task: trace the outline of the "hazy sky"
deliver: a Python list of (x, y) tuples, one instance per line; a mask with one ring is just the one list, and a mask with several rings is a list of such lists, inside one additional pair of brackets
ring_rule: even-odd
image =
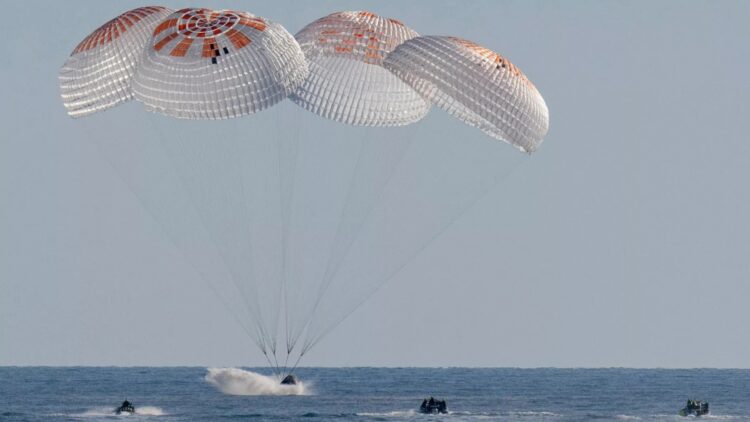
[[(284, 24), (292, 34), (316, 18), (338, 10), (367, 10), (397, 18), (424, 35), (461, 35), (506, 55), (530, 77), (543, 95), (551, 112), (551, 130), (543, 146), (505, 182), (487, 195), (306, 356), (305, 366), (521, 366), (750, 367), (750, 244), (750, 196), (746, 185), (750, 177), (749, 109), (746, 104), (750, 91), (749, 2), (481, 1), (274, 1), (161, 1), (172, 9), (189, 5), (246, 10)], [(0, 62), (0, 365), (263, 365), (261, 355), (210, 293), (202, 289), (198, 277), (97, 148), (82, 139), (79, 125), (67, 116), (58, 95), (57, 73), (70, 52), (83, 37), (109, 19), (141, 2), (4, 2), (6, 35)], [(443, 128), (461, 124), (438, 113), (428, 118), (421, 136), (440, 137)], [(122, 115), (133, 116), (134, 135), (149, 131), (137, 123), (144, 111), (130, 106)], [(440, 292), (422, 301), (425, 290)]]

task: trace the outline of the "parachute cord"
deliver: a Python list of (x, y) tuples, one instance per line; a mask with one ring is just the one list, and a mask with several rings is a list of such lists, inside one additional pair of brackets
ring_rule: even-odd
[[(188, 258), (182, 248), (179, 247), (175, 239), (168, 231), (162, 222), (149, 207), (145, 206), (145, 200), (136, 192), (134, 188), (124, 177), (112, 161), (103, 150), (103, 145), (99, 142), (92, 142), (108, 164), (134, 197), (137, 199), (142, 208), (159, 226), (166, 237), (172, 245), (199, 277), (205, 286), (209, 288), (225, 309), (256, 346), (261, 349), (260, 343), (254, 337), (248, 327), (234, 310), (219, 292), (214, 284), (210, 282), (208, 278), (196, 265), (194, 261)], [(86, 139), (92, 140), (96, 138), (88, 131), (90, 136)]]
[[(363, 159), (365, 148), (370, 139), (369, 139), (371, 131), (368, 129), (365, 138), (361, 143), (356, 162), (352, 174), (351, 180), (347, 189), (345, 200), (343, 204), (338, 222), (335, 236), (330, 246), (328, 254), (328, 259), (320, 288), (314, 305), (309, 315), (313, 315), (319, 304), (322, 296), (326, 289), (325, 285), (332, 266), (331, 264), (334, 258), (333, 253), (339, 239), (342, 235), (344, 218), (353, 193), (357, 175)], [(297, 339), (301, 335), (307, 325), (306, 323), (296, 335)], [(309, 318), (305, 318), (307, 321)]]
[[(219, 247), (213, 231), (209, 229), (202, 212), (198, 208), (195, 200), (191, 199), (191, 202), (195, 208), (202, 224), (218, 253), (221, 259), (231, 276), (231, 279), (235, 287), (240, 293), (245, 306), (254, 316), (253, 321), (257, 331), (258, 336), (262, 338), (265, 346), (265, 339), (263, 337), (263, 329), (260, 320), (257, 307), (253, 307), (248, 299), (246, 289), (239, 282), (234, 272), (228, 262), (226, 256)], [(192, 196), (183, 175), (177, 170), (174, 157), (170, 157), (170, 162), (182, 185), (188, 195), (192, 198)], [(154, 124), (150, 117), (147, 119), (158, 134), (164, 148), (168, 153), (169, 149), (166, 145), (166, 141), (159, 130)], [(177, 143), (182, 150), (183, 157), (186, 157), (181, 139)], [(259, 342), (254, 340), (257, 344)], [(258, 345), (262, 348), (265, 347)]]
[[(286, 241), (284, 234), (284, 225), (283, 188), (281, 161), (281, 138), (278, 136), (274, 139), (277, 146), (277, 173), (279, 185), (279, 211), (282, 219), (281, 238), (282, 243), (281, 248), (281, 260), (278, 277), (279, 277), (279, 287), (274, 320), (274, 327), (275, 333), (273, 350), (274, 358), (278, 369), (278, 361), (276, 353), (279, 337), (279, 326), (282, 312), (285, 293), (285, 287), (286, 283), (284, 266)], [(281, 111), (275, 111), (275, 116), (276, 134), (280, 133), (281, 121)]]
[(284, 318), (284, 326), (287, 354), (288, 355), (293, 347), (290, 337), (289, 318), (289, 314), (288, 265), (287, 260), (289, 237), (289, 225), (291, 208), (291, 204), (294, 193), (296, 182), (296, 171), (298, 158), (299, 138), (299, 124), (293, 127), (291, 156), (287, 158), (292, 169), (289, 173), (290, 180), (289, 192), (285, 193), (282, 166), (282, 162), (284, 154), (283, 142), (278, 142), (278, 167), (282, 221), (282, 298), (284, 302), (283, 306)]
[(305, 340), (300, 356), (313, 347), (345, 319), (360, 307), (381, 288), (419, 255), (438, 238), (440, 237), (467, 212), (483, 199), (491, 191), (499, 185), (518, 169), (528, 159), (523, 159), (512, 165), (509, 170), (497, 176), (494, 181), (481, 191), (479, 195), (462, 209), (444, 226), (423, 245), (414, 252), (407, 260), (388, 275), (352, 309), (339, 318), (334, 320), (333, 324), (326, 328), (319, 334), (311, 337), (312, 341)]
[[(232, 282), (237, 290), (241, 293), (241, 296), (246, 308), (254, 315), (253, 321), (259, 338), (257, 339), (251, 335), (252, 341), (263, 351), (265, 351), (265, 341), (261, 341), (263, 328), (260, 324), (260, 320), (257, 308), (252, 308), (246, 294), (245, 290), (238, 282), (234, 273), (228, 263), (225, 254), (221, 252), (212, 230), (210, 231), (203, 215), (195, 204), (195, 200), (191, 199), (191, 203), (195, 209), (202, 225), (209, 237), (231, 277)], [(193, 198), (182, 173), (176, 168), (175, 157), (170, 155), (169, 150), (166, 144), (166, 140), (162, 133), (154, 122), (152, 116), (148, 116), (146, 119), (157, 135), (166, 153), (173, 168), (174, 173), (176, 174), (189, 198)], [(183, 156), (186, 156), (182, 146), (182, 140), (178, 140), (178, 144), (182, 150)]]
[(290, 369), (288, 373), (291, 374), (292, 374), (297, 367), (303, 356), (305, 352), (304, 351), (300, 353), (300, 354), (292, 368)]
[(278, 360), (276, 354), (276, 350), (274, 346), (272, 350), (273, 362), (273, 367), (275, 367), (276, 371), (274, 372), (278, 372), (280, 370)]
[[(248, 250), (247, 260), (249, 261), (250, 274), (247, 276), (251, 278), (252, 285), (255, 294), (253, 296), (258, 315), (258, 324), (263, 327), (263, 332), (266, 337), (265, 341), (275, 350), (275, 339), (273, 335), (269, 336), (265, 327), (262, 309), (258, 300), (258, 290), (255, 278), (252, 270), (256, 267), (253, 261), (253, 246), (252, 241), (248, 240), (247, 244)], [(250, 214), (250, 202), (247, 195), (244, 177), (242, 171), (242, 165), (237, 162), (238, 174), (237, 178), (242, 197), (242, 203), (244, 206), (244, 213), (245, 219), (248, 219)], [(247, 233), (248, 239), (252, 239), (252, 231), (250, 223), (244, 226)], [(235, 144), (235, 154), (233, 154), (235, 158), (241, 156), (239, 146)], [(237, 123), (234, 122), (235, 133), (241, 133), (237, 128)], [(244, 285), (248, 285), (247, 281)]]
[[(330, 258), (325, 272), (323, 278), (323, 282), (320, 287), (316, 301), (310, 314), (306, 326), (309, 326), (311, 320), (314, 316), (320, 304), (332, 281), (338, 272), (345, 259), (348, 255), (354, 242), (359, 238), (359, 234), (362, 228), (369, 219), (374, 211), (380, 203), (380, 198), (388, 186), (407, 152), (413, 146), (413, 139), (417, 138), (416, 134), (414, 137), (408, 137), (406, 141), (407, 145), (400, 154), (396, 162), (391, 169), (384, 183), (379, 190), (372, 206), (366, 213), (364, 217), (356, 227), (352, 237), (345, 248), (342, 256), (334, 266), (330, 265)], [(342, 222), (343, 221), (339, 221), (339, 229)], [(349, 200), (347, 195), (347, 205)], [(418, 126), (417, 131), (421, 129)], [(305, 344), (308, 343), (306, 338)], [(337, 231), (337, 239), (338, 237), (338, 229)]]
[(278, 368), (275, 368), (272, 363), (266, 352), (264, 350), (263, 354), (269, 366), (273, 372), (275, 377), (279, 378), (279, 375)]
[(268, 361), (269, 365), (274, 372), (274, 374), (278, 377), (281, 373), (282, 372), (280, 368), (279, 367), (277, 359), (275, 353), (273, 355), (273, 364), (269, 359)]
[(288, 353), (286, 356), (283, 367), (284, 372), (286, 373), (287, 367), (288, 362), (290, 354)]
[[(357, 173), (361, 165), (366, 145), (369, 140), (367, 137), (360, 143), (359, 151), (357, 155), (357, 160), (352, 171), (352, 177), (346, 192), (346, 197), (342, 206), (338, 224), (336, 228), (336, 234), (332, 242), (328, 254), (328, 261), (326, 264), (326, 270), (322, 277), (323, 282), (319, 288), (318, 295), (315, 299), (315, 303), (310, 311), (304, 319), (305, 323), (292, 336), (293, 340), (290, 348), (287, 342), (287, 359), (302, 334), (310, 323), (310, 320), (318, 307), (322, 296), (325, 291), (325, 285), (327, 274), (330, 272), (334, 249), (343, 229), (344, 216), (345, 216), (347, 207), (353, 194), (355, 181)], [(367, 133), (369, 136), (370, 132), (368, 129)]]

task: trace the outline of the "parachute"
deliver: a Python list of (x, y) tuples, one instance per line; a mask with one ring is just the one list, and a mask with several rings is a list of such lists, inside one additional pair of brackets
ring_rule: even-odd
[(318, 115), (344, 123), (367, 126), (397, 126), (411, 124), (423, 118), (430, 110), (430, 103), (390, 72), (383, 68), (383, 60), (396, 46), (419, 35), (398, 20), (380, 17), (370, 12), (336, 12), (309, 24), (295, 35), (310, 65), (311, 74), (291, 98), (298, 105)]
[(204, 119), (221, 119), (251, 114), (269, 107), (285, 98), (304, 81), (308, 73), (305, 58), (294, 38), (282, 26), (246, 12), (228, 11), (213, 11), (206, 9), (183, 9), (170, 15), (154, 29), (151, 43), (142, 62), (138, 67), (133, 82), (135, 95), (148, 109), (179, 118)]
[(398, 46), (394, 52), (387, 57), (384, 66), (411, 86), (430, 101), (468, 124), (479, 128), (491, 137), (505, 141), (526, 152), (534, 152), (548, 131), (548, 109), (543, 99), (533, 84), (508, 60), (496, 53), (473, 42), (455, 37), (425, 36), (411, 39)]
[(131, 85), (136, 66), (140, 61), (142, 52), (153, 30), (172, 10), (162, 7), (143, 7), (128, 11), (104, 24), (79, 43), (60, 71), (60, 86), (63, 103), (72, 117), (80, 117), (110, 108), (133, 98)]
[[(398, 20), (360, 11), (333, 13), (306, 26), (293, 37), (282, 25), (246, 12), (230, 10), (142, 8), (127, 12), (101, 28), (117, 28), (119, 35), (90, 35), (73, 53), (60, 72), (61, 97), (71, 117), (96, 114), (79, 122), (181, 253), (260, 350), (280, 380), (297, 366), (304, 355), (388, 280), (392, 278), (526, 156), (469, 134), (474, 130), (464, 125), (434, 127), (446, 121), (438, 114), (427, 115), (433, 103), (472, 126), (530, 153), (537, 149), (548, 129), (547, 107), (535, 87), (508, 62), (468, 41), (444, 37), (421, 37)], [(94, 114), (133, 98), (154, 113), (139, 114), (133, 108)], [(136, 121), (149, 125), (152, 136), (134, 139), (129, 128)], [(119, 22), (130, 15), (132, 37), (138, 28), (139, 38), (128, 39)], [(118, 72), (78, 71), (72, 69), (108, 69), (114, 61)]]

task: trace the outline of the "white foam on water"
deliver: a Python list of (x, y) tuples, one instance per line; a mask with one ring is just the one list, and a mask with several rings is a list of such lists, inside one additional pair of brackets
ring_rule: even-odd
[(136, 412), (134, 413), (124, 412), (119, 415), (115, 415), (115, 407), (99, 407), (90, 409), (80, 413), (65, 415), (64, 416), (83, 418), (87, 418), (91, 417), (95, 418), (108, 417), (126, 417), (149, 416), (163, 416), (168, 415), (161, 408), (153, 406), (141, 406), (136, 408)]
[(312, 394), (310, 387), (303, 383), (298, 381), (298, 385), (282, 385), (277, 378), (268, 376), (237, 368), (207, 368), (208, 372), (204, 379), (224, 394), (253, 396), (260, 395), (308, 395)]
[(713, 414), (709, 413), (709, 414), (697, 417), (694, 415), (689, 415), (685, 417), (677, 415), (663, 414), (653, 415), (653, 418), (657, 418), (661, 420), (673, 420), (677, 421), (694, 420), (696, 421), (709, 419), (722, 420), (729, 420), (740, 419), (744, 417), (736, 415), (727, 415)]
[(561, 417), (562, 415), (551, 412), (545, 411), (518, 411), (509, 413), (514, 416), (525, 417)]
[(379, 412), (365, 412), (355, 413), (356, 416), (375, 417), (408, 417), (418, 415), (418, 413), (414, 410), (408, 410), (406, 411), (401, 411)]
[(140, 406), (142, 407), (137, 407), (136, 410), (135, 415), (156, 416), (164, 416), (165, 414), (162, 409), (152, 406)]

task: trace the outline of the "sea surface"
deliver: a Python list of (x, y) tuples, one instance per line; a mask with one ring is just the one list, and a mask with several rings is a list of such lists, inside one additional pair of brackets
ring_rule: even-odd
[[(220, 391), (226, 387), (242, 394), (258, 393), (243, 383), (266, 379), (238, 369), (221, 379), (207, 379), (208, 369), (199, 367), (165, 368), (69, 367), (0, 367), (0, 421), (58, 421), (128, 420), (159, 421), (266, 421), (290, 420), (313, 421), (392, 421), (409, 420), (420, 421), (487, 420), (510, 421), (587, 421), (620, 420), (668, 421), (691, 420), (676, 416), (688, 397), (709, 400), (711, 408), (710, 419), (750, 421), (750, 370), (546, 369), (386, 368), (303, 368), (295, 371), (304, 384), (303, 395), (232, 395)], [(420, 415), (416, 411), (423, 398), (431, 395), (446, 399), (451, 414), (438, 416)], [(126, 398), (135, 404), (138, 414), (114, 417), (112, 410)], [(247, 369), (261, 373), (268, 373), (263, 369)], [(217, 383), (236, 383), (228, 387)]]

